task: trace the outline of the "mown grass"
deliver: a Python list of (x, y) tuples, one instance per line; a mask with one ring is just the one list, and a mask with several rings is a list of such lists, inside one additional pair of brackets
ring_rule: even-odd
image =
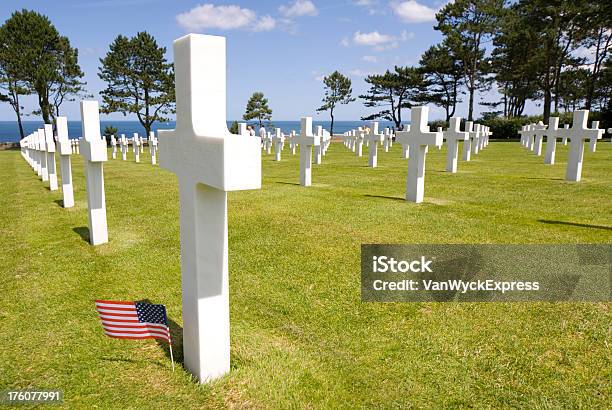
[(515, 143), (493, 143), (470, 163), (460, 162), (456, 176), (443, 172), (445, 151), (431, 150), (427, 158), (425, 203), (418, 205), (403, 201), (407, 165), (396, 144), (389, 153), (380, 153), (378, 169), (367, 168), (367, 156), (358, 159), (340, 144), (333, 144), (320, 166), (314, 166), (312, 188), (298, 187), (299, 159), (286, 149), (280, 164), (264, 153), (262, 190), (229, 193), (229, 218), (232, 372), (209, 385), (198, 385), (180, 365), (172, 374), (166, 347), (153, 341), (124, 341), (104, 337), (93, 304), (93, 299), (148, 300), (167, 305), (176, 342), (175, 355), (180, 362), (181, 301), (177, 182), (174, 175), (150, 164), (148, 154), (141, 155), (142, 164), (112, 159), (104, 166), (110, 243), (94, 248), (87, 243), (87, 207), (81, 157), (73, 156), (76, 207), (63, 210), (60, 192), (50, 192), (15, 151), (0, 152), (0, 358), (0, 388), (44, 388), (64, 390), (66, 406), (83, 408), (328, 407), (608, 407), (611, 398), (609, 341), (610, 311), (608, 303), (361, 303), (360, 298), (360, 243), (609, 243), (612, 238), (612, 145), (603, 141), (595, 154), (586, 152), (582, 183), (563, 182), (568, 148), (560, 146), (557, 166), (548, 166)]

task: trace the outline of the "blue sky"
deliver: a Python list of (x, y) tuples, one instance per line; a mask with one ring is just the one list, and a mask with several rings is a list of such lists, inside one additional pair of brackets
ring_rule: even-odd
[[(80, 52), (80, 64), (85, 74), (88, 91), (99, 99), (98, 93), (105, 85), (97, 76), (100, 57), (104, 56), (110, 44), (118, 34), (131, 36), (140, 31), (149, 31), (167, 51), (167, 59), (172, 60), (172, 41), (189, 32), (227, 36), (228, 98), (227, 119), (240, 119), (250, 95), (255, 91), (261, 91), (268, 97), (275, 120), (296, 120), (305, 115), (312, 115), (315, 119), (326, 120), (328, 115), (315, 113), (323, 94), (322, 76), (338, 70), (352, 78), (354, 95), (366, 92), (367, 86), (363, 79), (368, 73), (378, 73), (397, 65), (416, 65), (423, 51), (441, 40), (440, 34), (433, 29), (435, 11), (444, 4), (444, 0), (331, 0), (226, 1), (204, 2), (180, 0), (96, 0), (18, 1), (0, 2), (0, 17), (5, 21), (13, 11), (24, 8), (35, 10), (48, 16), (62, 35), (66, 35)], [(355, 120), (371, 111), (358, 100), (338, 109), (336, 120)], [(70, 120), (79, 120), (78, 102), (68, 102), (62, 108), (62, 115), (67, 115)], [(8, 104), (0, 104), (0, 120), (15, 120), (14, 113)], [(108, 120), (135, 119), (117, 113), (101, 117)], [(26, 111), (36, 109), (35, 98), (25, 100)], [(443, 110), (431, 107), (431, 118), (443, 117)], [(457, 115), (465, 115), (466, 103), (460, 105)]]

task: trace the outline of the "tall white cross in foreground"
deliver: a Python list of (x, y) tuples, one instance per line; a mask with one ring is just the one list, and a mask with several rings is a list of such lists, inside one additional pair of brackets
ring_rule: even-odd
[(177, 174), (179, 183), (183, 322), (183, 343), (185, 366), (202, 383), (223, 375), (230, 370), (230, 354), (227, 191), (261, 188), (261, 151), (259, 138), (229, 134), (226, 122), (226, 43), (224, 37), (190, 34), (173, 41), (176, 87), (176, 130), (158, 130), (159, 146), (163, 154), (160, 158), (160, 166)]
[(409, 154), (407, 184), (406, 199), (418, 203), (423, 202), (424, 192), (425, 160), (429, 145), (440, 145), (443, 140), (442, 133), (429, 131), (428, 120), (428, 107), (413, 107), (411, 110), (411, 124), (410, 131), (401, 131), (396, 133), (398, 139), (401, 144), (409, 146)]
[(460, 131), (461, 119), (460, 117), (452, 117), (450, 120), (448, 129), (442, 134), (447, 141), (446, 170), (447, 172), (456, 173), (457, 171), (458, 153), (459, 141), (463, 141), (465, 143), (469, 138), (469, 132), (464, 132)]
[(581, 176), (584, 148), (584, 140), (598, 138), (603, 131), (598, 129), (591, 129), (587, 128), (587, 125), (589, 110), (576, 110), (573, 114), (573, 119), (571, 128), (565, 131), (565, 136), (570, 140), (569, 155), (565, 179), (571, 181), (577, 182), (581, 180)]
[(56, 117), (56, 126), (58, 139), (56, 145), (57, 150), (60, 158), (60, 166), (62, 183), (63, 203), (63, 208), (69, 208), (74, 206), (74, 199), (71, 166), (71, 157), (72, 150), (70, 141), (68, 137), (67, 118), (65, 117)]
[(108, 242), (108, 236), (105, 197), (104, 185), (103, 162), (107, 161), (107, 156), (106, 141), (100, 134), (100, 125), (98, 103), (97, 101), (81, 101), (82, 134), (83, 136), (83, 153), (85, 169), (86, 183), (89, 213), (89, 228), (90, 242), (93, 246)]

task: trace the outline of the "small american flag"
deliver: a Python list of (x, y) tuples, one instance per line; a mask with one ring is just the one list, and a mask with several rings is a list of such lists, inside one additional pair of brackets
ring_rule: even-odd
[(110, 337), (128, 339), (145, 339), (152, 338), (165, 340), (171, 344), (170, 334), (167, 320), (166, 309), (164, 305), (144, 303), (142, 302), (130, 302), (99, 300), (95, 300), (96, 307), (101, 319), (105, 334)]

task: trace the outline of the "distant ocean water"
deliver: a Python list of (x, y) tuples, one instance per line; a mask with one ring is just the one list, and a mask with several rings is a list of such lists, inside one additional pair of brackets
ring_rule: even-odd
[[(118, 134), (124, 134), (130, 138), (136, 131), (139, 135), (144, 136), (144, 129), (138, 121), (101, 121), (101, 132), (108, 125), (112, 125), (118, 129)], [(16, 121), (0, 121), (0, 142), (19, 142), (19, 129)], [(334, 121), (334, 133), (342, 133), (355, 128), (369, 124), (365, 121)], [(282, 133), (290, 133), (292, 129), (299, 133), (300, 127), (300, 121), (273, 121), (273, 125), (282, 129)], [(82, 133), (81, 125), (81, 121), (68, 121), (68, 132), (70, 138), (80, 138)], [(23, 121), (25, 136), (36, 130), (43, 127), (42, 121)], [(175, 122), (170, 122), (166, 123), (155, 123), (152, 130), (165, 129), (173, 129), (175, 126)], [(313, 121), (313, 131), (316, 126), (320, 125), (329, 131), (330, 125), (330, 121)], [(393, 123), (385, 121), (379, 121), (379, 127), (381, 130), (387, 127), (393, 127)], [(233, 121), (227, 122), (229, 128)]]

